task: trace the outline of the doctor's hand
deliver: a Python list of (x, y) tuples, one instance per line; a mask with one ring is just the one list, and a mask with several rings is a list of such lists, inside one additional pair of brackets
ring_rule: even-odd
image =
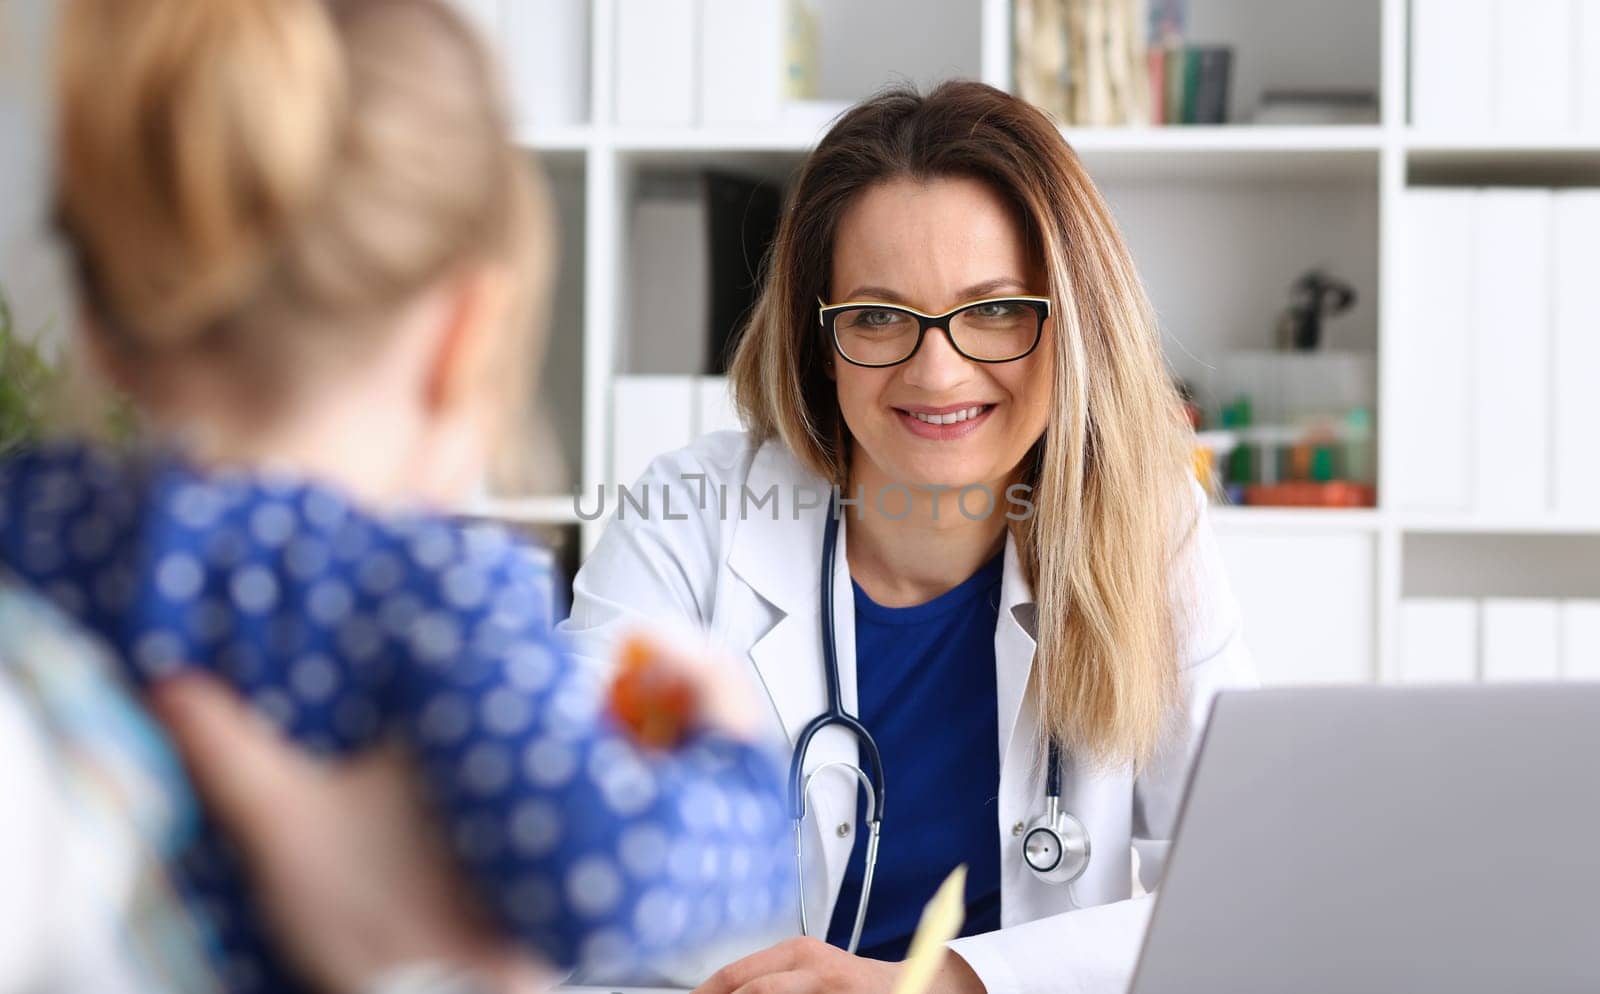
[(435, 836), (403, 755), (393, 747), (343, 761), (323, 761), (293, 746), (222, 684), (201, 675), (184, 675), (155, 688), (151, 704), (174, 739), (206, 808), (241, 850), (251, 876), (253, 894), (284, 951), (317, 989), (332, 994), (375, 991), (421, 962), (461, 976), (496, 994), (519, 994), (545, 989), (553, 976), (500, 936), (470, 899), (448, 852)]
[[(901, 971), (901, 965), (853, 955), (813, 937), (790, 939), (724, 967), (698, 988), (694, 994), (871, 994), (890, 994)], [(925, 994), (986, 994), (984, 985), (959, 954), (946, 950), (944, 962)]]

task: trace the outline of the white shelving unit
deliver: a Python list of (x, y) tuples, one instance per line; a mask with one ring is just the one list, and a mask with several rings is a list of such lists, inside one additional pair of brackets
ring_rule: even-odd
[[(1237, 82), (1262, 84), (1259, 53), (1266, 45), (1299, 45), (1311, 66), (1351, 73), (1380, 94), (1381, 121), (1372, 126), (1229, 126), (1066, 130), (1072, 143), (1118, 214), (1162, 318), (1174, 366), (1183, 375), (1203, 370), (1221, 349), (1268, 344), (1272, 318), (1293, 275), (1313, 264), (1327, 264), (1359, 285), (1363, 306), (1329, 328), (1334, 347), (1365, 349), (1378, 355), (1379, 490), (1390, 457), (1384, 416), (1395, 387), (1383, 374), (1384, 358), (1405, 330), (1397, 303), (1400, 200), (1413, 179), (1500, 171), (1516, 177), (1600, 167), (1600, 136), (1416, 132), (1407, 123), (1408, 0), (1280, 0), (1193, 0), (1192, 37), (1239, 44)], [(611, 487), (612, 387), (626, 334), (628, 209), (641, 177), (716, 166), (780, 177), (790, 174), (820, 135), (814, 128), (727, 129), (622, 127), (612, 123), (616, 0), (593, 0), (589, 36), (592, 123), (519, 136), (557, 172), (568, 256), (557, 297), (558, 335), (579, 335), (581, 347), (556, 350), (561, 367), (546, 374), (582, 394), (558, 431), (588, 508), (599, 486)], [(1382, 507), (1359, 511), (1217, 508), (1212, 518), (1243, 603), (1247, 631), (1270, 681), (1381, 680), (1396, 677), (1400, 603), (1407, 594), (1407, 537), (1470, 542), (1481, 536), (1600, 538), (1600, 520), (1419, 515)], [(1002, 87), (1010, 81), (1010, 4), (1004, 0), (939, 0), (938, 5), (974, 13), (981, 28), (975, 63), (953, 68)], [(581, 521), (569, 495), (492, 500), (475, 510), (524, 522), (578, 528), (584, 553), (598, 537), (605, 520)], [(1350, 80), (1315, 78), (1263, 80), (1265, 84), (1350, 84)], [(1323, 43), (1331, 36), (1347, 48), (1330, 56)], [(1582, 595), (1600, 598), (1599, 567), (1593, 586)]]

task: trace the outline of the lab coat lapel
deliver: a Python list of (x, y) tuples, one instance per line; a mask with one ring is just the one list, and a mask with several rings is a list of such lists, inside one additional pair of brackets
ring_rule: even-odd
[[(758, 499), (776, 485), (778, 501), (738, 522), (728, 559), (729, 570), (782, 614), (775, 625), (751, 645), (749, 653), (791, 747), (802, 728), (827, 707), (819, 608), (821, 555), (828, 486), (798, 465), (781, 445), (769, 441), (756, 453), (746, 484)], [(808, 793), (802, 848), (820, 851), (824, 863), (820, 873), (808, 863), (807, 898), (812, 934), (825, 933), (854, 839), (855, 778), (843, 770), (830, 770), (817, 777)], [(855, 714), (857, 708), (853, 595), (847, 561), (847, 521), (841, 520), (834, 572), (834, 614), (841, 693), (845, 709)], [(856, 740), (842, 729), (829, 728), (814, 738), (803, 765), (807, 775), (824, 765), (839, 762), (859, 764)], [(795, 488), (803, 495), (825, 495), (820, 507), (799, 509)], [(729, 494), (730, 510), (744, 507), (739, 495)], [(849, 832), (839, 835), (839, 825), (849, 825)]]
[(1034, 733), (1032, 720), (1025, 722), (1027, 728), (1019, 729), (1018, 721), (1031, 675), (1036, 646), (1036, 610), (1031, 589), (1023, 573), (1015, 542), (1008, 533), (1005, 547), (1000, 609), (995, 636), (996, 683), (998, 715), (999, 753), (1002, 759), (1002, 772), (1015, 764), (1014, 747), (1026, 749), (1030, 758), (1034, 750)]

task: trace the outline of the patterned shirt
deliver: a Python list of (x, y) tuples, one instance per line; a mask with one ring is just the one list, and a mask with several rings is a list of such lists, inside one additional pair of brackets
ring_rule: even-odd
[[(140, 685), (195, 665), (224, 677), (293, 739), (323, 753), (347, 754), (394, 735), (410, 745), (458, 857), (502, 921), (553, 964), (618, 967), (766, 924), (786, 910), (792, 884), (778, 764), (761, 749), (707, 732), (671, 754), (639, 749), (603, 711), (604, 677), (575, 661), (552, 628), (552, 578), (548, 556), (497, 528), (467, 527), (430, 514), (377, 515), (323, 486), (259, 473), (203, 471), (168, 453), (115, 458), (85, 446), (66, 444), (23, 452), (0, 463), (0, 561), (108, 641)], [(175, 873), (217, 938), (221, 971), (232, 992), (293, 989), (248, 901), (239, 867), (215, 833), (208, 831), (180, 859)]]

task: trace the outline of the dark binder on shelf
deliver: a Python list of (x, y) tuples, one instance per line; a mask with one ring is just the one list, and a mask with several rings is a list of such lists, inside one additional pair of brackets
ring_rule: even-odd
[(1225, 46), (1204, 46), (1190, 49), (1190, 64), (1194, 89), (1192, 93), (1193, 117), (1188, 119), (1197, 124), (1222, 124), (1227, 122), (1229, 86), (1231, 72), (1232, 50)]
[(724, 374), (738, 338), (753, 307), (760, 284), (762, 264), (776, 234), (783, 196), (779, 187), (772, 182), (710, 170), (703, 175), (707, 207), (709, 270), (709, 324), (707, 340), (706, 370), (714, 374)]

